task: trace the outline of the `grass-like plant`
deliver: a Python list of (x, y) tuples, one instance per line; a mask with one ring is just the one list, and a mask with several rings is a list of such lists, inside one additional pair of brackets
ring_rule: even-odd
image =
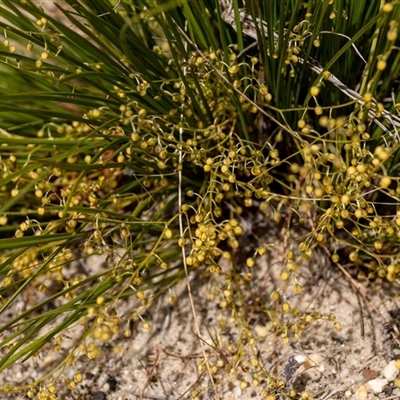
[[(274, 314), (270, 329), (286, 343), (299, 337), (310, 322), (323, 316), (292, 307), (284, 295), (289, 288), (301, 296), (302, 287), (296, 280), (298, 268), (321, 247), (343, 271), (348, 258), (363, 277), (384, 279), (397, 284), (400, 264), (397, 253), (400, 242), (400, 219), (398, 173), (400, 164), (399, 113), (400, 95), (399, 2), (324, 0), (241, 1), (67, 0), (56, 3), (56, 16), (30, 0), (1, 0), (0, 91), (0, 314), (4, 314), (25, 293), (39, 300), (0, 326), (1, 372), (20, 360), (36, 356), (48, 341), (61, 348), (62, 333), (76, 323), (83, 326), (82, 338), (59, 365), (33, 385), (0, 387), (0, 394), (26, 390), (30, 398), (55, 399), (53, 384), (81, 353), (92, 359), (98, 356), (102, 344), (120, 332), (130, 337), (130, 319), (141, 319), (145, 329), (150, 326), (142, 316), (158, 296), (189, 274), (221, 273), (220, 257), (243, 263), (244, 274), (232, 269), (231, 304), (237, 301), (234, 287), (248, 287), (257, 258), (268, 251), (268, 245), (253, 247), (245, 258), (240, 258), (244, 221), (258, 213), (284, 227), (286, 252), (281, 278), (282, 286), (268, 294), (283, 312)], [(94, 254), (104, 254), (107, 266), (94, 275), (81, 273), (70, 276), (65, 272)], [(260, 370), (256, 379), (266, 378), (265, 396), (284, 391), (284, 383)], [(141, 303), (130, 316), (118, 313), (118, 301), (136, 295)], [(339, 327), (334, 315), (324, 316)]]

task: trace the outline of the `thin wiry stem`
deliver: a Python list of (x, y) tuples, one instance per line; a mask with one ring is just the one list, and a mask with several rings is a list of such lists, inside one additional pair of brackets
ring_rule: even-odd
[[(179, 160), (178, 167), (179, 165), (178, 178), (178, 200), (179, 214), (178, 219), (179, 223), (180, 237), (184, 238), (183, 216), (182, 209), (182, 178), (183, 154), (182, 150), (183, 136), (183, 131), (182, 122), (184, 117), (182, 113), (180, 116), (181, 122), (179, 129), (179, 142), (178, 146), (179, 156)], [(187, 289), (192, 313), (194, 320), (197, 335), (200, 339), (201, 336), (200, 329), (195, 308), (194, 303), (191, 287), (187, 265), (186, 258), (185, 246), (183, 242), (181, 247), (182, 251), (182, 258), (185, 274)], [(211, 371), (208, 362), (205, 363), (210, 380), (214, 393), (216, 400), (219, 400), (219, 398)], [(207, 356), (205, 351), (204, 344), (202, 340), (200, 340), (200, 344), (202, 351), (204, 359), (206, 362)], [(183, 70), (184, 75), (186, 75), (186, 67), (184, 67)]]

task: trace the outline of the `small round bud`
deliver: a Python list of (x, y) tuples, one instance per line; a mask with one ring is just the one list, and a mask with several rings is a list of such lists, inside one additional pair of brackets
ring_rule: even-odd
[(377, 62), (377, 69), (380, 71), (382, 71), (386, 69), (387, 63), (386, 61), (382, 60), (381, 60)]
[(255, 262), (254, 258), (252, 257), (251, 257), (247, 259), (246, 262), (247, 267), (252, 268), (254, 266)]
[(273, 301), (278, 301), (280, 297), (279, 292), (277, 291), (273, 291), (270, 296)]
[(393, 9), (393, 4), (391, 3), (385, 3), (382, 8), (382, 11), (386, 13), (390, 13)]
[(312, 96), (318, 96), (319, 92), (320, 92), (320, 88), (316, 86), (312, 86), (310, 90), (311, 97)]

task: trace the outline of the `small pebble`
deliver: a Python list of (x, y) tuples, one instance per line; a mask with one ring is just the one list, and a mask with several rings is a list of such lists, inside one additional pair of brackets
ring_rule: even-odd
[(382, 392), (384, 387), (388, 384), (388, 380), (386, 379), (381, 378), (377, 378), (372, 380), (371, 380), (366, 383), (367, 387), (373, 391), (375, 393), (380, 393)]
[(270, 334), (270, 330), (264, 325), (256, 325), (255, 328), (256, 334), (261, 337), (266, 337)]
[(298, 363), (303, 364), (307, 359), (308, 358), (304, 355), (300, 354), (299, 355), (295, 355), (294, 358)]
[(296, 361), (303, 365), (299, 368), (298, 374), (300, 374), (306, 370), (310, 368), (318, 367), (319, 372), (324, 372), (325, 370), (324, 362), (326, 359), (321, 355), (317, 353), (313, 353), (306, 356), (302, 355), (297, 355), (294, 357)]
[(109, 378), (107, 381), (107, 382), (109, 386), (110, 391), (112, 391), (112, 392), (116, 390), (117, 382), (114, 378)]
[(93, 400), (106, 400), (107, 397), (105, 393), (101, 391), (99, 391), (95, 393), (93, 397)]
[(366, 400), (368, 397), (368, 392), (367, 388), (363, 385), (356, 390), (354, 397), (354, 400)]
[(388, 365), (386, 365), (382, 371), (382, 373), (383, 377), (387, 379), (390, 382), (395, 380), (399, 373), (399, 369), (396, 366), (396, 360), (392, 360)]
[(237, 386), (233, 388), (232, 392), (234, 396), (240, 398), (242, 393), (242, 391), (240, 387), (241, 386)]

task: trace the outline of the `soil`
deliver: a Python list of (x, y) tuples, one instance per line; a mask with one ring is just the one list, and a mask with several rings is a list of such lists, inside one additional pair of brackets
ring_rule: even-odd
[[(61, 378), (57, 388), (58, 398), (86, 400), (183, 399), (189, 398), (210, 399), (244, 399), (261, 398), (266, 381), (254, 382), (254, 368), (220, 368), (213, 376), (213, 384), (208, 372), (200, 366), (204, 358), (202, 346), (213, 366), (221, 359), (228, 363), (234, 360), (231, 349), (244, 345), (243, 358), (251, 354), (251, 347), (235, 321), (230, 316), (229, 308), (222, 303), (227, 274), (232, 266), (225, 262), (222, 273), (202, 279), (192, 275), (190, 283), (200, 334), (199, 338), (188, 296), (186, 282), (179, 283), (168, 295), (176, 296), (176, 303), (170, 304), (165, 296), (159, 299), (145, 316), (151, 328), (146, 331), (140, 322), (135, 325), (131, 339), (119, 334), (108, 344), (104, 346), (100, 357), (90, 361), (86, 356), (80, 357), (75, 364), (76, 369), (83, 374), (84, 380), (73, 390), (69, 390)], [(389, 314), (396, 306), (390, 287), (378, 282), (371, 285), (362, 284), (347, 277), (322, 254), (300, 268), (297, 276), (304, 289), (301, 296), (288, 296), (288, 302), (301, 310), (318, 311), (325, 315), (334, 312), (341, 324), (341, 330), (335, 330), (332, 323), (324, 319), (311, 323), (300, 339), (291, 341), (289, 345), (283, 345), (270, 330), (272, 322), (262, 314), (252, 316), (248, 334), (256, 340), (254, 347), (263, 369), (292, 382), (291, 386), (299, 392), (307, 391), (316, 399), (379, 399), (400, 398), (400, 390), (391, 382), (384, 386), (382, 393), (373, 393), (367, 382), (380, 377), (383, 369), (393, 357), (393, 346), (385, 333), (391, 335), (396, 331), (396, 313)], [(266, 255), (257, 259), (252, 287), (248, 291), (260, 293), (260, 299), (273, 309), (273, 303), (261, 292), (270, 293), (279, 283), (283, 257), (282, 241), (275, 240), (278, 244)], [(52, 368), (63, 353), (55, 353), (52, 346), (47, 346), (39, 357), (15, 364), (0, 375), (1, 384), (19, 385), (31, 381)], [(81, 338), (82, 328), (78, 325), (66, 333), (67, 340), (63, 344), (64, 351)], [(119, 304), (118, 314), (128, 313), (138, 301), (132, 298)], [(102, 266), (102, 260), (95, 256), (89, 259), (87, 267), (94, 272)], [(1, 396), (11, 400), (25, 398), (22, 394), (10, 394)], [(64, 377), (71, 379), (75, 370), (71, 367), (64, 370)], [(16, 313), (28, 305), (16, 303)], [(353, 283), (360, 284), (359, 292), (354, 288)], [(293, 372), (287, 372), (294, 363)], [(257, 308), (250, 304), (249, 310)], [(393, 320), (393, 324), (383, 325)]]

